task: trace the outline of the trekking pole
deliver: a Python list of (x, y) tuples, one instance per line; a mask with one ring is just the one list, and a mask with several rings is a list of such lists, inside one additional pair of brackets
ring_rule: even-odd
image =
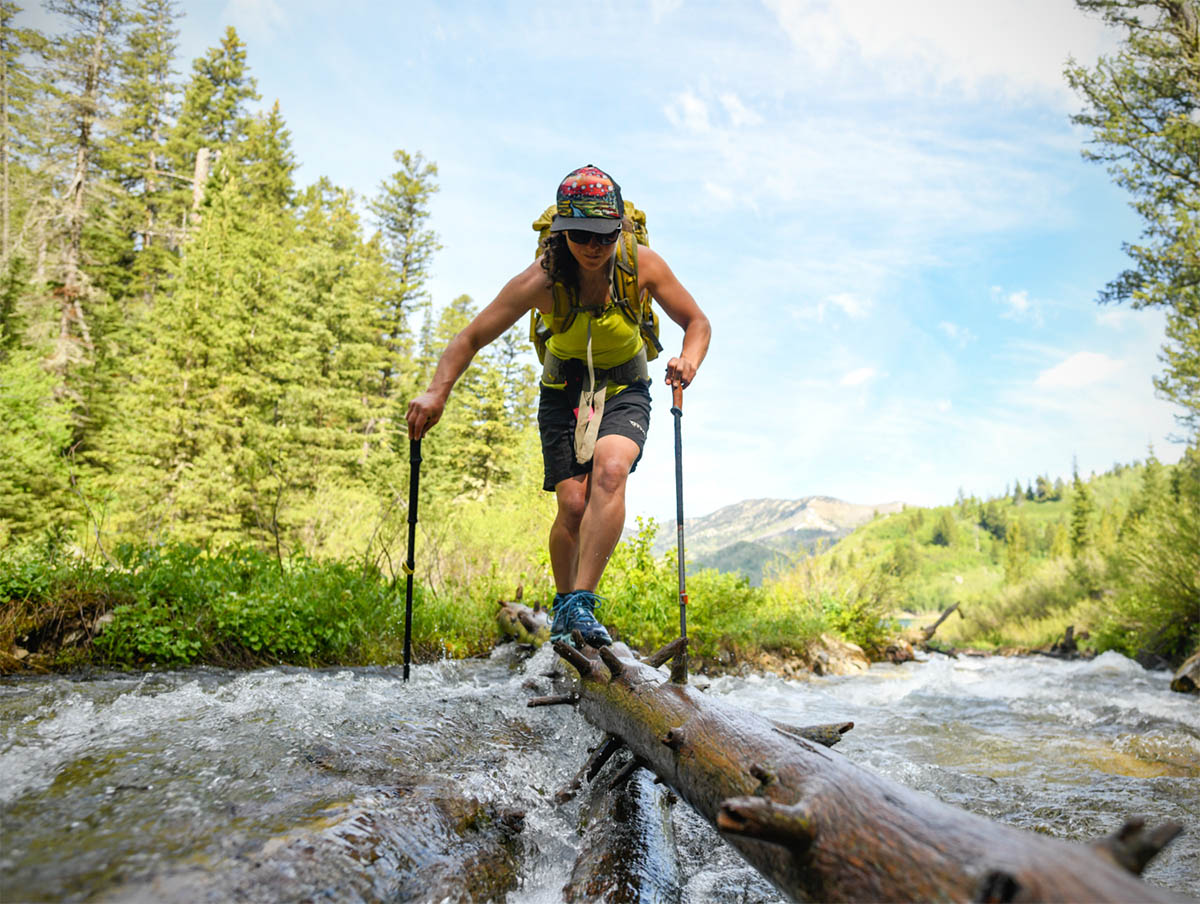
[(410, 476), (408, 518), (408, 539), (407, 558), (403, 569), (406, 575), (406, 595), (405, 628), (403, 654), (403, 681), (407, 681), (409, 677), (411, 657), (411, 639), (414, 571), (415, 565), (414, 554), (421, 456), (421, 439), (410, 439)]
[(681, 381), (672, 383), (673, 403), (671, 410), (674, 420), (675, 469), (677, 504), (676, 508), (678, 555), (678, 589), (680, 612), (680, 636), (685, 642), (673, 665), (671, 678), (674, 683), (687, 684), (687, 637), (686, 610), (687, 602), (684, 541), (683, 488), (681, 423), (682, 415), (682, 397), (683, 389)]

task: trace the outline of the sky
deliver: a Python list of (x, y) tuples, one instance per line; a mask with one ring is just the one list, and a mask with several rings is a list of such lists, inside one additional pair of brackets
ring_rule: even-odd
[[(531, 259), (536, 240), (529, 224), (551, 202), (561, 176), (590, 162), (613, 174), (628, 199), (647, 212), (651, 241), (713, 322), (711, 351), (685, 396), (682, 421), (685, 515), (699, 516), (744, 499), (826, 495), (857, 503), (947, 504), (960, 492), (989, 496), (1040, 474), (1069, 478), (1074, 460), (1084, 475), (1147, 456), (1177, 461), (1175, 409), (1154, 395), (1164, 323), (1159, 313), (1096, 304), (1097, 293), (1129, 264), (1121, 245), (1138, 239), (1141, 224), (1103, 168), (1080, 157), (1090, 135), (1069, 120), (1082, 107), (1061, 76), (1068, 56), (1088, 65), (1116, 47), (1116, 35), (1065, 0), (906, 0), (711, 2), (652, 0), (609, 3), (314, 0), (183, 0), (179, 76), (232, 24), (245, 43), (264, 109), (277, 100), (292, 134), (301, 185), (323, 176), (369, 197), (392, 171), (395, 148), (421, 153), (439, 166), (430, 222), (441, 242), (429, 288), (438, 306), (466, 293), (482, 306)], [(628, 489), (628, 516), (675, 517), (675, 469), (669, 387), (657, 383), (649, 444)], [(668, 355), (678, 351), (682, 332), (667, 320), (662, 334)]]

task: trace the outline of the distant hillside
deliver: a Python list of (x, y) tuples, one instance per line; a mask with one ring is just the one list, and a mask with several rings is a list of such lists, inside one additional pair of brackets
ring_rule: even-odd
[[(870, 505), (853, 504), (829, 497), (813, 496), (795, 500), (765, 499), (748, 500), (725, 507), (700, 518), (685, 518), (685, 547), (691, 570), (715, 567), (718, 571), (743, 573), (756, 585), (761, 583), (764, 570), (770, 563), (779, 560), (786, 562), (802, 552), (811, 552), (821, 545), (830, 546), (876, 516), (900, 511), (904, 506), (898, 502)], [(673, 518), (661, 525), (654, 548), (656, 554), (663, 553), (677, 543), (676, 525)]]

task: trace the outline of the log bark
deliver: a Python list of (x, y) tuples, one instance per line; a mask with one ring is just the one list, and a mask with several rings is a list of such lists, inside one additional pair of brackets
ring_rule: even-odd
[[(590, 723), (625, 743), (633, 755), (722, 833), (727, 841), (784, 893), (799, 901), (1031, 901), (1150, 902), (1182, 900), (1170, 892), (1144, 883), (1097, 849), (1019, 830), (958, 809), (861, 769), (835, 752), (817, 746), (757, 714), (708, 697), (692, 687), (670, 683), (659, 671), (638, 662), (619, 645), (620, 675), (615, 678), (599, 659), (558, 643), (554, 648), (580, 671), (578, 708)], [(1162, 838), (1157, 830), (1142, 837)]]
[(569, 882), (563, 891), (565, 902), (604, 902), (608, 904), (678, 904), (682, 898), (683, 877), (678, 862), (668, 791), (654, 783), (649, 773), (639, 768), (625, 780), (616, 785), (600, 782), (594, 788), (587, 806), (581, 812), (582, 843)]

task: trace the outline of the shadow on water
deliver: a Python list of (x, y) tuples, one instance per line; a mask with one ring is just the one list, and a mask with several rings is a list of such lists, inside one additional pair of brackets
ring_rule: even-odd
[[(4, 901), (77, 901), (506, 900), (527, 904), (562, 901), (579, 853), (600, 850), (588, 832), (600, 813), (634, 805), (653, 815), (679, 860), (651, 866), (665, 877), (659, 893), (626, 899), (774, 903), (780, 897), (685, 806), (664, 804), (662, 790), (639, 778), (633, 803), (596, 803), (598, 790), (563, 805), (554, 801), (601, 737), (569, 707), (525, 708), (527, 696), (550, 692), (554, 654), (547, 648), (525, 661), (510, 644), (487, 660), (421, 666), (406, 686), (398, 669), (221, 671), (203, 670), (77, 680), (39, 677), (0, 681), (0, 890)], [(1166, 678), (1110, 653), (1086, 664), (1041, 660), (949, 660), (876, 667), (865, 677), (797, 682), (771, 678), (721, 678), (709, 690), (777, 719), (806, 724), (852, 719), (857, 725), (838, 750), (866, 767), (964, 808), (1034, 831), (1081, 841), (1110, 833), (1129, 815), (1181, 822), (1189, 829), (1150, 866), (1146, 879), (1191, 895), (1200, 894), (1200, 709), (1193, 699), (1169, 692)], [(576, 872), (576, 881), (604, 881), (604, 865)]]

